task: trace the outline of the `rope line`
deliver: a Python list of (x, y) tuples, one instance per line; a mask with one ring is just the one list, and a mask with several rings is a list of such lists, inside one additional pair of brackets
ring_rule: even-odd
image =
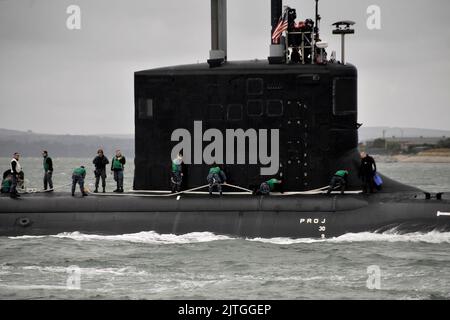
[[(178, 192), (172, 194), (170, 191), (160, 190), (129, 190), (134, 193), (94, 193), (87, 189), (86, 190), (87, 193), (95, 196), (117, 196), (140, 197), (161, 197), (159, 198), (179, 196), (185, 194), (197, 194), (201, 195), (205, 194), (209, 194), (209, 191), (198, 191), (200, 190), (209, 187), (209, 183), (201, 186)], [(325, 186), (320, 188), (304, 191), (294, 191), (281, 193), (277, 192), (270, 193), (274, 196), (284, 196), (307, 195), (321, 194), (328, 190), (330, 186)], [(68, 187), (72, 185), (72, 182), (64, 185), (57, 186), (52, 189), (45, 190), (36, 188), (32, 188), (18, 189), (19, 192), (23, 194), (46, 193)], [(227, 186), (234, 189), (240, 190), (242, 192), (223, 192), (223, 194), (234, 195), (254, 194), (252, 190), (239, 186), (225, 183), (221, 186)], [(361, 191), (348, 191), (345, 193), (361, 193)], [(24, 180), (30, 182), (27, 178)], [(339, 187), (335, 187), (333, 190), (337, 189)]]
[(49, 192), (64, 188), (68, 188), (67, 187), (72, 185), (72, 183), (64, 185), (53, 187), (55, 188), (45, 190), (36, 188), (32, 188), (18, 189), (18, 190), (21, 194), (25, 194), (44, 193), (49, 193)]

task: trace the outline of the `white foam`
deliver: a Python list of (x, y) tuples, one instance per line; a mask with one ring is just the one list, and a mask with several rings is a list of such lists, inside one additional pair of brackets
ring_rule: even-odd
[[(383, 233), (361, 232), (363, 233), (348, 233), (338, 237), (325, 239), (301, 238), (296, 239), (279, 237), (277, 238), (259, 238), (245, 239), (246, 241), (267, 243), (280, 245), (327, 243), (378, 242), (396, 242), (429, 243), (433, 244), (446, 243), (450, 243), (450, 232), (440, 232), (434, 231), (426, 233), (418, 233), (399, 234), (396, 229), (392, 229)], [(153, 231), (141, 232), (132, 234), (114, 235), (96, 235), (84, 234), (79, 232), (63, 233), (48, 237), (55, 238), (65, 238), (80, 241), (122, 241), (136, 243), (161, 244), (182, 244), (207, 242), (238, 239), (209, 232), (195, 232), (182, 235), (168, 234), (160, 234)], [(20, 236), (16, 237), (8, 237), (11, 239), (23, 239), (44, 238), (47, 236)]]
[(12, 237), (7, 237), (10, 239), (15, 239), (19, 240), (24, 239), (35, 239), (44, 238), (47, 236), (33, 236), (26, 235), (22, 236), (18, 236)]
[(322, 239), (304, 238), (295, 239), (289, 238), (278, 237), (276, 238), (247, 238), (246, 241), (267, 243), (281, 245), (287, 245), (305, 243), (305, 244), (322, 242), (327, 241)]
[(306, 238), (300, 239), (280, 238), (263, 239), (265, 238), (246, 239), (249, 241), (256, 241), (265, 243), (269, 243), (281, 245), (287, 245), (305, 243), (303, 244), (319, 243), (323, 242), (330, 243), (379, 242), (394, 242), (429, 243), (433, 244), (450, 243), (450, 232), (440, 232), (434, 231), (426, 233), (422, 233), (416, 232), (417, 233), (400, 234), (394, 229), (381, 233), (364, 232), (360, 233), (348, 233), (341, 236), (327, 239), (318, 239)]
[(79, 241), (93, 241), (97, 240), (112, 241), (124, 241), (138, 243), (163, 244), (179, 244), (194, 243), (207, 242), (233, 239), (222, 235), (216, 235), (210, 232), (195, 232), (182, 235), (168, 234), (159, 234), (153, 231), (141, 232), (132, 234), (114, 235), (105, 236), (101, 235), (88, 235), (77, 232), (67, 233), (62, 233), (51, 237), (64, 238), (68, 238)]
[(394, 229), (383, 233), (372, 233), (368, 232), (360, 233), (349, 233), (333, 239), (328, 240), (334, 242), (406, 242), (419, 243), (419, 242), (436, 244), (443, 243), (450, 243), (450, 232), (443, 232), (433, 231), (426, 233), (422, 233), (418, 232), (414, 233), (402, 234), (397, 233)]

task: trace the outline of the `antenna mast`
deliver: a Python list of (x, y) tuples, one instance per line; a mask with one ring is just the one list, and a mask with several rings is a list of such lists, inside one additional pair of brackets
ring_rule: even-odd
[(321, 17), (319, 14), (318, 9), (318, 4), (319, 0), (315, 0), (316, 4), (315, 5), (315, 25), (314, 29), (315, 37), (315, 42), (318, 42), (320, 38), (319, 33), (319, 28)]
[(210, 57), (208, 60), (210, 67), (218, 67), (227, 60), (227, 0), (211, 0), (211, 44)]

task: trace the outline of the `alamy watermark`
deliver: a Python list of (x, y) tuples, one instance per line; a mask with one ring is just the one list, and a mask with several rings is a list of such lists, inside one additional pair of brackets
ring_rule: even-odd
[(81, 288), (81, 271), (80, 267), (73, 265), (69, 266), (66, 270), (67, 275), (68, 274), (66, 282), (66, 288), (70, 290), (80, 290)]
[[(270, 155), (269, 152), (269, 129), (248, 129), (245, 131), (242, 129), (225, 129), (225, 135), (219, 130), (214, 128), (208, 129), (204, 132), (202, 121), (194, 121), (194, 133), (192, 138), (191, 132), (186, 129), (178, 129), (174, 130), (171, 136), (171, 141), (179, 143), (172, 148), (171, 157), (173, 160), (179, 153), (183, 153), (183, 160), (185, 164), (241, 164), (251, 164), (255, 165), (259, 164), (268, 167), (261, 167), (260, 172), (261, 175), (274, 175), (278, 173), (280, 167), (279, 154), (279, 140), (280, 136), (279, 129), (270, 129)], [(210, 142), (204, 149), (203, 142)], [(193, 144), (193, 153), (192, 150), (192, 142)]]
[[(66, 24), (67, 29), (72, 30), (81, 30), (81, 10), (80, 6), (71, 4), (67, 7), (66, 12), (69, 16), (67, 17)], [(381, 30), (381, 10), (380, 6), (374, 4), (369, 6), (368, 5), (366, 12), (368, 16), (366, 23), (367, 28), (370, 30)]]
[(81, 8), (77, 5), (71, 5), (67, 7), (66, 12), (66, 13), (70, 15), (67, 17), (66, 24), (67, 29), (72, 30), (80, 30), (81, 28)]
[(370, 290), (380, 290), (381, 288), (381, 268), (377, 265), (372, 265), (367, 267), (367, 271), (368, 277), (366, 283), (367, 288)]
[(366, 22), (367, 28), (370, 30), (380, 30), (381, 28), (381, 10), (380, 6), (376, 5), (371, 5), (367, 8), (366, 13), (369, 15)]

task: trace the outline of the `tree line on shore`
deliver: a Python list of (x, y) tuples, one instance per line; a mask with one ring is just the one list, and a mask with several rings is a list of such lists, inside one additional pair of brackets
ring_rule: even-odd
[(0, 129), (0, 157), (11, 157), (14, 152), (20, 152), (23, 157), (40, 157), (43, 150), (48, 150), (53, 157), (91, 157), (96, 154), (98, 149), (101, 148), (105, 151), (105, 154), (113, 154), (116, 149), (122, 150), (122, 153), (134, 157), (134, 138), (132, 135), (112, 137), (113, 136), (75, 135), (58, 135), (40, 134), (29, 132), (24, 132)]

